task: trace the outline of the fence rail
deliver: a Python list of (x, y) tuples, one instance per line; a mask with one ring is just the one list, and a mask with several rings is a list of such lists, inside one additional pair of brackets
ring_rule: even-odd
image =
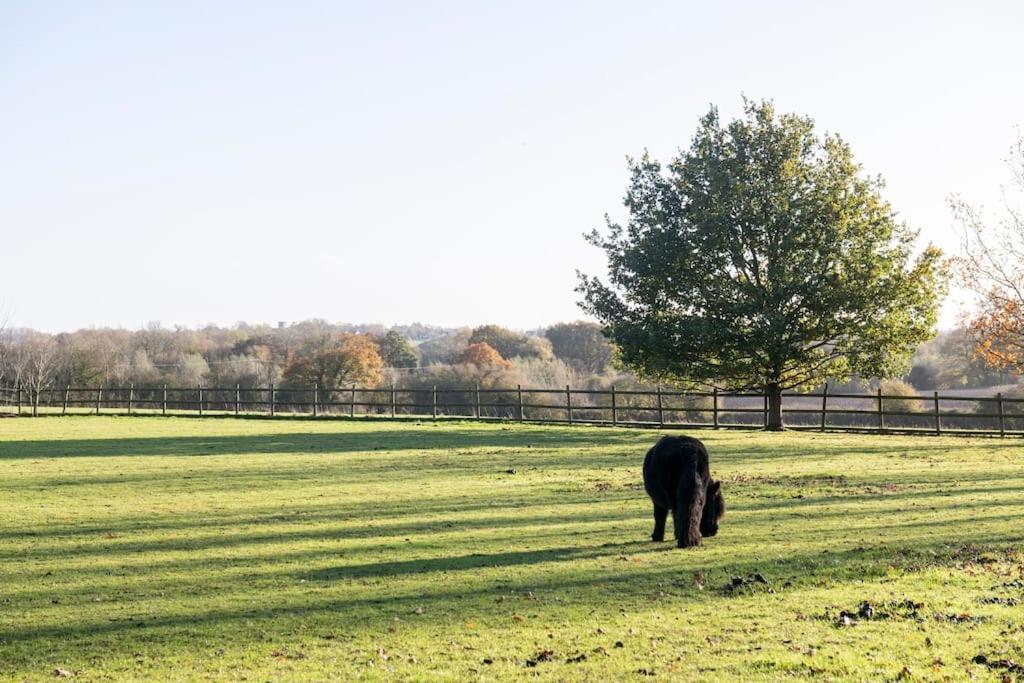
[[(743, 392), (616, 389), (602, 390), (511, 387), (507, 388), (454, 387), (406, 388), (395, 387), (283, 388), (272, 386), (264, 388), (228, 387), (76, 387), (50, 388), (37, 392), (0, 386), (0, 412), (33, 415), (69, 414), (230, 415), (386, 417), (451, 418), (653, 427), (760, 428), (768, 423), (768, 400), (764, 394)], [(1024, 436), (1024, 399), (995, 396), (941, 395), (937, 392), (917, 396), (829, 393), (827, 384), (819, 394), (783, 394), (783, 419), (787, 428), (826, 431), (857, 431)]]

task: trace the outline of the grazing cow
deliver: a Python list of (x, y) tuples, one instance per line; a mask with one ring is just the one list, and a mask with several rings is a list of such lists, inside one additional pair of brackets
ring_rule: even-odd
[(652, 540), (664, 541), (667, 514), (672, 511), (677, 547), (689, 547), (699, 545), (703, 536), (716, 536), (719, 522), (725, 514), (725, 506), (719, 482), (712, 479), (709, 470), (709, 460), (706, 448), (699, 440), (688, 437), (664, 436), (647, 452), (643, 466), (644, 486), (653, 503), (655, 523)]

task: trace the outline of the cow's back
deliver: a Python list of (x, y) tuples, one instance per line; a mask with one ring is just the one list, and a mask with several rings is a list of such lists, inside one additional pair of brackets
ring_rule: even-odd
[(708, 455), (705, 447), (699, 440), (684, 436), (664, 436), (646, 454), (643, 466), (643, 476), (645, 489), (655, 504), (668, 509), (674, 509), (683, 477), (699, 476), (703, 482), (707, 482), (709, 476)]

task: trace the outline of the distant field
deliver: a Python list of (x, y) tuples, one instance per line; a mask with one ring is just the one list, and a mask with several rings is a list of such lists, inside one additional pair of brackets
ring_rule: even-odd
[[(773, 680), (812, 677), (853, 680), (997, 680), (1024, 676), (1024, 597), (1024, 440), (703, 431), (698, 433), (711, 450), (713, 474), (723, 479), (729, 511), (719, 536), (690, 551), (648, 541), (652, 516), (639, 480), (643, 452), (659, 436), (655, 431), (526, 425), (114, 417), (0, 419), (0, 680), (54, 680), (61, 672), (80, 680), (539, 679), (546, 680)], [(873, 618), (840, 618), (867, 601)]]

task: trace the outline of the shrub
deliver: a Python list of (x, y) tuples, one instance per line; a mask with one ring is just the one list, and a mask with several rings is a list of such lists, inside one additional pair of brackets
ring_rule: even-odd
[(882, 380), (879, 385), (883, 398), (882, 403), (884, 412), (921, 412), (925, 409), (918, 392), (914, 387), (900, 380)]

